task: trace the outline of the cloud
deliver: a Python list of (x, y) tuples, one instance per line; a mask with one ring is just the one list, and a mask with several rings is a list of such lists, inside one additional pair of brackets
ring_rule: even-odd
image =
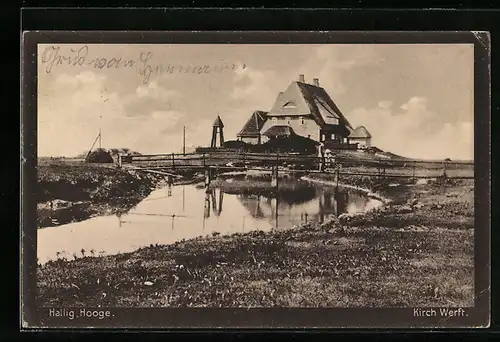
[(320, 84), (334, 97), (347, 91), (341, 79), (353, 68), (375, 65), (381, 61), (373, 48), (369, 46), (353, 45), (346, 46), (342, 45), (311, 46), (311, 54), (302, 64), (285, 72), (279, 72), (267, 69), (260, 69), (250, 66), (234, 73), (234, 81), (236, 85), (232, 92), (232, 98), (239, 101), (239, 103), (253, 109), (269, 110), (280, 91), (284, 91), (291, 82), (297, 80), (299, 74), (304, 74), (307, 82), (312, 82), (312, 78), (319, 78)]
[(73, 156), (81, 153), (90, 148), (101, 126), (103, 147), (107, 148), (116, 147), (126, 147), (141, 151), (153, 150), (161, 152), (170, 151), (170, 144), (178, 141), (179, 129), (186, 114), (178, 110), (169, 108), (168, 101), (180, 97), (179, 93), (163, 88), (155, 83), (144, 86), (137, 87), (133, 93), (121, 94), (107, 90), (107, 77), (86, 71), (74, 76), (61, 74), (48, 85), (42, 85), (45, 96), (39, 97), (38, 126), (38, 155), (67, 156)]
[(392, 101), (382, 100), (383, 101), (379, 101), (378, 105), (380, 108), (387, 109), (391, 107), (392, 107), (393, 104)]
[(180, 101), (183, 97), (182, 93), (164, 86), (155, 81), (153, 81), (145, 85), (141, 85), (136, 88), (134, 93), (130, 94), (124, 98), (123, 103), (124, 103), (125, 115), (130, 117), (139, 116), (146, 117), (157, 111), (174, 110), (180, 106)]
[(157, 81), (152, 81), (145, 85), (141, 85), (136, 88), (136, 95), (140, 98), (158, 99), (169, 98), (181, 97), (183, 95), (177, 91), (172, 89), (168, 89), (161, 85), (159, 85)]
[(439, 119), (439, 114), (430, 109), (428, 101), (425, 97), (414, 96), (404, 103), (395, 111), (385, 103), (374, 108), (368, 109), (362, 107), (354, 109), (347, 116), (354, 126), (363, 125), (372, 133), (372, 144), (384, 150), (409, 157), (418, 158), (443, 159), (448, 157), (454, 159), (473, 159), (473, 138), (474, 134), (472, 116), (470, 121), (448, 122), (443, 123)]
[(235, 73), (234, 81), (236, 85), (233, 90), (231, 96), (234, 99), (250, 108), (267, 110), (271, 107), (279, 92), (282, 91), (284, 86), (286, 87), (282, 79), (278, 76), (276, 72), (271, 70), (260, 70), (250, 67), (240, 70)]
[(344, 83), (344, 78), (349, 76), (349, 72), (354, 69), (377, 65), (382, 60), (378, 55), (375, 49), (369, 45), (357, 45), (344, 44), (340, 45), (324, 45), (317, 47), (301, 69), (309, 71), (310, 75), (305, 75), (310, 82), (312, 78), (319, 78), (321, 86), (325, 88), (332, 96), (336, 97), (345, 93), (347, 89)]

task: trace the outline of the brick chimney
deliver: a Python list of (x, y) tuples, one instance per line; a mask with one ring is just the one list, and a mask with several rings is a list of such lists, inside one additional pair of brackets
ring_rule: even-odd
[(304, 74), (300, 74), (299, 77), (299, 82), (305, 83), (305, 81)]
[(314, 86), (319, 87), (319, 79), (318, 78), (314, 78), (313, 81)]

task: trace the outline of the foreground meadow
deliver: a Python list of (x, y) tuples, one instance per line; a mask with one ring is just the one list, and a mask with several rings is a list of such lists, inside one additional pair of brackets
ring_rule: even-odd
[[(174, 307), (184, 306), (207, 307), (346, 307), (472, 306), (474, 298), (474, 199), (473, 182), (468, 180), (427, 181), (398, 183), (365, 177), (351, 177), (343, 180), (349, 184), (367, 188), (390, 199), (390, 203), (380, 209), (361, 215), (342, 215), (322, 224), (308, 224), (288, 230), (204, 237), (168, 245), (154, 245), (129, 253), (103, 257), (83, 257), (74, 261), (57, 260), (39, 266), (37, 272), (38, 282), (37, 301), (39, 306)], [(328, 182), (330, 175), (310, 175), (312, 178)]]

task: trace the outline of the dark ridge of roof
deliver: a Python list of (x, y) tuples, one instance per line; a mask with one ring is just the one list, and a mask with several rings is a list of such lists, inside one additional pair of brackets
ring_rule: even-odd
[(285, 125), (272, 125), (267, 131), (263, 133), (263, 135), (270, 136), (286, 135), (288, 136), (295, 135), (295, 133), (291, 126)]
[(268, 112), (257, 110), (252, 113), (252, 115), (247, 121), (241, 130), (237, 135), (238, 136), (254, 136), (260, 134), (260, 131), (267, 118), (267, 116)]
[(322, 123), (325, 123), (319, 107), (320, 106), (330, 114), (345, 124), (348, 128), (352, 128), (351, 125), (331, 98), (324, 88), (309, 84), (300, 82), (295, 82), (301, 91), (304, 98), (308, 104), (311, 110), (311, 112), (316, 118), (316, 119)]
[(370, 138), (372, 137), (368, 130), (363, 126), (359, 126), (350, 133), (349, 138)]
[(215, 127), (224, 127), (224, 126), (220, 117), (221, 116), (217, 116), (217, 117), (213, 125)]

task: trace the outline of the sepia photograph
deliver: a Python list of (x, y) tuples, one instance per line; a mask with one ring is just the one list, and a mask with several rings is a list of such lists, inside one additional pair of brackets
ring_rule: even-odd
[(92, 317), (101, 319), (113, 315), (111, 308), (408, 308), (412, 317), (433, 316), (443, 319), (465, 315), (475, 304), (475, 282), (474, 43), (409, 44), (330, 43), (320, 44), (148, 44), (42, 43), (37, 45), (36, 277), (35, 303), (52, 317)]

